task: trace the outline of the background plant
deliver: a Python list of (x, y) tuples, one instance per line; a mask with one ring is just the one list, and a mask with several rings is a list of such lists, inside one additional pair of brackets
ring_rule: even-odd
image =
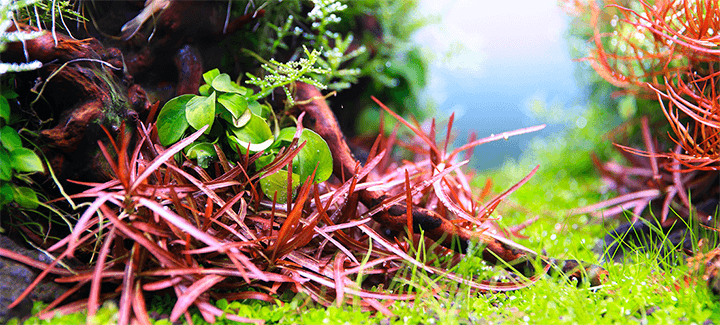
[[(311, 2), (293, 1), (267, 2), (257, 8), (265, 9), (265, 15), (259, 19), (258, 28), (250, 32), (242, 31), (227, 41), (229, 48), (241, 43), (244, 49), (224, 58), (226, 71), (236, 71), (238, 66), (247, 67), (254, 66), (258, 59), (273, 58), (282, 61), (291, 61), (303, 55), (302, 45), (321, 52), (317, 65), (330, 71), (323, 75), (314, 74), (314, 78), (332, 89), (338, 90), (338, 96), (330, 101), (343, 104), (344, 109), (338, 112), (338, 118), (344, 131), (350, 135), (377, 128), (379, 113), (368, 98), (373, 95), (401, 114), (411, 114), (421, 119), (430, 115), (431, 108), (420, 102), (420, 93), (426, 83), (427, 64), (419, 45), (412, 43), (412, 33), (428, 22), (414, 14), (417, 1), (387, 1), (383, 0), (343, 1), (318, 0)], [(238, 14), (246, 13), (250, 7), (233, 6), (233, 13)], [(254, 74), (261, 69), (246, 69)]]

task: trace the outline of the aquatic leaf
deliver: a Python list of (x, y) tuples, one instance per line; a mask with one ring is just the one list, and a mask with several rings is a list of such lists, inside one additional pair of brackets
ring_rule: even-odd
[(159, 140), (162, 145), (167, 146), (177, 142), (182, 136), (189, 125), (185, 115), (185, 108), (188, 101), (197, 96), (187, 94), (189, 95), (182, 95), (172, 99), (165, 104), (158, 115), (157, 122), (157, 128)]
[(228, 74), (223, 73), (217, 76), (212, 82), (212, 87), (217, 91), (229, 93), (233, 93), (242, 95), (246, 95), (246, 89), (243, 87), (241, 87), (231, 80)]
[(7, 181), (11, 179), (12, 175), (12, 169), (11, 165), (10, 160), (11, 159), (9, 153), (2, 147), (0, 147), (0, 180), (2, 180)]
[(244, 113), (238, 118), (233, 118), (232, 122), (233, 126), (237, 127), (238, 128), (243, 126), (249, 122), (252, 116), (252, 112), (248, 109), (246, 109)]
[[(263, 192), (268, 198), (272, 199), (277, 192), (277, 196), (276, 203), (287, 203), (287, 171), (283, 170), (279, 170), (274, 173), (268, 175), (260, 179), (260, 185)], [(292, 181), (293, 189), (300, 185), (300, 176), (292, 172)]]
[(187, 149), (186, 154), (190, 159), (196, 159), (198, 164), (203, 168), (207, 168), (210, 161), (217, 158), (217, 154), (212, 143), (206, 142), (201, 142), (190, 145)]
[(271, 129), (263, 119), (255, 114), (251, 114), (249, 121), (241, 128), (230, 127), (227, 134), (233, 149), (236, 143), (241, 149), (250, 149), (251, 152), (257, 152), (267, 149), (273, 143), (274, 139)]
[(20, 147), (9, 153), (11, 160), (12, 168), (20, 172), (40, 172), (44, 171), (44, 167), (40, 159), (36, 153), (30, 149)]
[(333, 167), (332, 155), (328, 146), (324, 139), (310, 129), (303, 129), (299, 139), (299, 143), (307, 142), (305, 146), (293, 160), (293, 172), (299, 174), (301, 180), (306, 180), (313, 172), (317, 166), (316, 178), (315, 181), (320, 182), (327, 180), (332, 173)]
[(249, 103), (248, 101), (248, 106), (252, 113), (261, 117), (265, 115), (264, 114), (267, 110), (263, 107), (265, 106), (261, 104), (257, 101), (250, 101)]
[(237, 94), (233, 93), (226, 93), (218, 96), (217, 99), (218, 103), (224, 108), (232, 114), (233, 118), (239, 118), (244, 112), (248, 110), (248, 104), (245, 98)]
[(275, 141), (271, 147), (274, 148), (285, 146), (289, 145), (292, 141), (295, 133), (297, 129), (294, 127), (288, 127), (280, 130), (277, 137), (276, 137)]
[(22, 148), (22, 142), (17, 132), (12, 127), (5, 125), (0, 131), (0, 142), (8, 151), (12, 151), (18, 148)]
[(8, 183), (3, 183), (0, 187), (0, 207), (1, 207), (5, 204), (12, 202), (13, 198), (13, 193), (12, 186)]
[(9, 121), (10, 113), (10, 107), (8, 101), (2, 96), (0, 96), (0, 119), (5, 119), (6, 122)]
[(186, 109), (185, 113), (188, 124), (197, 130), (208, 124), (206, 134), (210, 132), (215, 117), (216, 93), (212, 93), (209, 97), (200, 96), (196, 96), (188, 101), (186, 105)]
[(38, 205), (38, 201), (36, 193), (33, 189), (26, 187), (13, 187), (13, 198), (16, 203), (22, 207), (30, 209), (35, 209)]
[(259, 143), (255, 143), (241, 140), (233, 135), (229, 133), (227, 133), (229, 143), (235, 148), (236, 147), (240, 149), (241, 153), (245, 153), (247, 149), (248, 150), (253, 153), (262, 151), (268, 148), (272, 145), (272, 139), (267, 140)]
[(208, 71), (203, 74), (203, 78), (206, 84), (212, 84), (213, 80), (220, 75), (219, 69), (216, 68), (209, 71)]
[(242, 127), (248, 123), (251, 117), (252, 113), (248, 108), (238, 117), (234, 117), (228, 110), (222, 109), (224, 110), (220, 110), (219, 117), (226, 121), (236, 128)]
[(203, 96), (209, 96), (212, 89), (212, 87), (208, 84), (204, 84), (200, 86), (198, 90), (200, 95)]

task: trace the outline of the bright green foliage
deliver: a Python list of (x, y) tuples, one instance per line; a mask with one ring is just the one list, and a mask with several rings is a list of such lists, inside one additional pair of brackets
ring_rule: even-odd
[[(286, 191), (288, 182), (287, 179), (288, 172), (284, 170), (280, 170), (275, 173), (267, 175), (260, 180), (260, 185), (263, 192), (268, 198), (273, 199), (277, 194), (276, 201), (278, 203), (287, 203), (287, 191)], [(292, 186), (295, 187), (300, 183), (300, 178), (297, 173), (292, 173)]]
[[(159, 139), (162, 144), (168, 146), (178, 141), (184, 136), (209, 124), (204, 136), (195, 143), (214, 143), (221, 137), (226, 138), (230, 146), (234, 145), (243, 152), (248, 149), (252, 152), (263, 151), (257, 146), (273, 137), (266, 120), (267, 116), (262, 108), (254, 112), (248, 103), (247, 95), (252, 95), (253, 91), (240, 86), (230, 80), (228, 74), (221, 74), (216, 68), (202, 75), (206, 83), (200, 87), (200, 95), (182, 95), (172, 99), (165, 104), (158, 115), (157, 126)], [(207, 144), (202, 151), (195, 149), (192, 154), (192, 158), (199, 158), (200, 166), (207, 167), (208, 159), (217, 157), (214, 150), (208, 150)], [(256, 100), (252, 100), (254, 106), (262, 107)], [(216, 120), (224, 121), (216, 125)], [(185, 152), (189, 150), (195, 146), (189, 146)]]
[(301, 179), (307, 179), (317, 167), (316, 178), (320, 180), (325, 180), (329, 178), (332, 173), (332, 167), (333, 163), (329, 147), (322, 137), (310, 129), (303, 129), (299, 139), (299, 143), (305, 143), (305, 147), (298, 154), (293, 160), (293, 172), (299, 174)]
[(216, 93), (214, 92), (209, 96), (196, 96), (192, 98), (186, 103), (185, 110), (185, 115), (189, 125), (196, 129), (200, 129), (208, 124), (209, 126), (205, 132), (206, 134), (210, 132), (212, 126), (215, 119)]
[[(249, 75), (248, 83), (258, 86), (260, 90), (256, 93), (252, 90), (239, 85), (217, 69), (206, 72), (203, 76), (205, 83), (199, 88), (200, 95), (183, 95), (170, 100), (163, 107), (158, 115), (157, 126), (159, 141), (167, 147), (180, 140), (183, 136), (202, 128), (206, 125), (211, 125), (196, 142), (185, 148), (185, 153), (188, 158), (196, 160), (201, 167), (207, 168), (212, 160), (217, 158), (216, 143), (227, 156), (251, 153), (265, 152), (255, 163), (258, 170), (264, 167), (274, 159), (281, 149), (291, 144), (296, 131), (295, 126), (279, 130), (279, 123), (269, 105), (260, 104), (258, 100), (266, 96), (276, 87), (283, 87), (290, 100), (292, 98), (289, 88), (291, 83), (298, 81), (307, 82), (322, 87), (318, 82), (306, 76), (309, 72), (322, 73), (322, 69), (313, 68), (320, 52), (315, 51), (311, 52), (305, 51), (309, 58), (283, 64), (273, 60), (264, 66), (271, 74), (262, 79)], [(332, 157), (327, 143), (317, 134), (311, 130), (305, 129), (299, 134), (298, 143), (305, 145), (293, 159), (292, 181), (295, 187), (310, 177), (317, 168), (314, 181), (326, 181), (332, 173)], [(261, 188), (268, 197), (272, 198), (276, 191), (279, 195), (278, 202), (285, 202), (287, 194), (287, 170), (280, 170), (276, 174), (263, 176), (261, 180)]]
[[(21, 180), (27, 182), (26, 175), (31, 173), (44, 171), (44, 166), (37, 154), (28, 148), (23, 147), (22, 140), (20, 136), (16, 130), (8, 125), (10, 118), (10, 107), (7, 100), (4, 96), (0, 96), (0, 210), (10, 203), (14, 202), (21, 207), (33, 209), (38, 206), (38, 200), (35, 191), (27, 187), (20, 186), (15, 183)], [(4, 91), (2, 95), (6, 95), (10, 97), (16, 96), (10, 91)]]
[[(363, 127), (356, 132), (361, 133), (368, 129), (377, 130), (377, 111), (370, 99), (371, 94), (399, 113), (409, 113), (420, 119), (430, 116), (429, 106), (420, 104), (419, 96), (426, 83), (427, 63), (419, 46), (412, 41), (412, 34), (426, 23), (415, 11), (418, 0), (395, 1), (379, 0), (317, 0), (311, 1), (286, 0), (264, 2), (263, 7), (265, 13), (252, 30), (241, 30), (228, 41), (228, 47), (243, 46), (226, 56), (223, 65), (227, 70), (234, 66), (247, 67), (253, 66), (257, 61), (266, 62), (267, 58), (298, 58), (306, 51), (297, 44), (304, 44), (308, 49), (318, 51), (317, 65), (328, 72), (324, 74), (311, 73), (312, 77), (332, 90), (338, 90), (342, 97), (344, 92), (353, 99), (342, 104), (347, 110), (356, 111), (374, 110), (374, 113), (363, 113), (373, 118), (367, 119), (373, 124), (366, 124), (364, 120), (354, 123)], [(245, 13), (243, 6), (233, 6), (233, 15), (241, 15)], [(256, 69), (249, 72), (257, 76), (266, 72)], [(351, 87), (359, 82), (363, 87)], [(237, 52), (244, 54), (238, 58)]]
[(258, 152), (267, 149), (274, 141), (274, 137), (269, 125), (262, 118), (255, 114), (251, 114), (249, 119), (246, 124), (239, 128), (232, 126), (227, 132), (228, 140), (233, 147), (237, 147), (244, 152), (246, 148), (252, 152)]
[(157, 127), (160, 143), (166, 146), (170, 145), (181, 139), (189, 125), (185, 115), (185, 107), (189, 100), (195, 96), (193, 95), (182, 95), (172, 99), (165, 104), (158, 115), (157, 122)]
[[(315, 181), (320, 182), (326, 180), (331, 176), (333, 167), (332, 156), (328, 145), (318, 134), (309, 129), (303, 129), (298, 139), (299, 144), (306, 143), (300, 151), (292, 160), (292, 181), (293, 187), (297, 187), (315, 172)], [(268, 198), (272, 198), (275, 192), (278, 192), (278, 202), (282, 203), (286, 202), (287, 174), (286, 170), (279, 170), (276, 175), (268, 175), (261, 179), (261, 188)], [(297, 130), (295, 127), (289, 127), (281, 130), (272, 145), (266, 151), (267, 155), (262, 157), (256, 163), (257, 168), (263, 167), (272, 161), (281, 148), (289, 145), (292, 141), (293, 137)]]
[[(0, 210), (13, 201), (23, 208), (35, 208), (39, 204), (35, 191), (29, 188), (16, 185), (16, 180), (25, 179), (25, 173), (44, 172), (44, 167), (38, 156), (33, 151), (22, 146), (22, 141), (17, 131), (9, 125), (11, 121), (11, 110), (7, 98), (14, 98), (18, 95), (10, 89), (3, 89), (0, 93)], [(24, 1), (8, 1), (2, 0), (0, 4), (0, 52), (4, 51), (6, 42), (22, 41), (32, 39), (40, 36), (41, 32), (6, 32), (13, 23), (15, 12), (37, 2), (32, 0)], [(17, 64), (13, 63), (4, 63), (0, 61), (0, 75), (10, 72), (26, 71), (36, 69), (43, 65), (38, 61)]]

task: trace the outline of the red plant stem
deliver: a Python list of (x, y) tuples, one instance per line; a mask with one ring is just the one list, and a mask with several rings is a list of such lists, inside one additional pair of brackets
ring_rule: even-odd
[[(409, 209), (401, 203), (387, 205), (381, 212), (372, 216), (373, 220), (386, 227), (403, 233), (410, 221), (414, 232), (424, 231), (425, 236), (460, 253), (466, 253), (469, 244), (473, 242), (483, 247), (482, 256), (484, 260), (492, 264), (508, 264), (524, 274), (528, 275), (536, 271), (530, 262), (537, 257), (534, 253), (524, 251), (482, 232), (459, 226), (441, 216), (435, 212), (418, 206), (413, 206)], [(298, 104), (291, 109), (291, 113), (298, 115), (305, 112), (304, 125), (314, 130), (328, 143), (333, 157), (333, 171), (336, 176), (344, 175), (348, 177), (354, 174), (355, 166), (359, 164), (353, 156), (336, 119), (320, 91), (312, 85), (296, 82), (294, 97)], [(584, 273), (580, 271), (580, 266), (587, 268), (588, 280), (594, 286), (601, 284), (607, 276), (607, 271), (600, 267), (573, 260), (556, 260), (542, 257), (543, 264), (554, 264), (564, 273), (571, 277), (582, 279)], [(385, 192), (365, 189), (359, 192), (360, 201), (371, 210), (382, 205), (385, 200), (392, 197)], [(412, 212), (412, 220), (408, 220), (408, 211)]]
[[(485, 247), (482, 255), (485, 260), (494, 264), (512, 261), (528, 261), (528, 254), (480, 232), (457, 226), (433, 211), (416, 206), (411, 208), (413, 231), (418, 233), (422, 229), (426, 236), (440, 243), (444, 246), (462, 253), (466, 252), (469, 242), (476, 242)], [(333, 170), (336, 175), (353, 175), (354, 167), (357, 163), (350, 150), (340, 129), (336, 119), (319, 90), (311, 85), (303, 83), (297, 83), (295, 88), (295, 100), (300, 103), (294, 109), (293, 113), (305, 112), (305, 125), (313, 130), (326, 140), (333, 156)], [(404, 205), (399, 203), (388, 206), (381, 212), (372, 216), (375, 221), (391, 229), (402, 232), (408, 224), (407, 215), (408, 208)], [(360, 201), (370, 209), (382, 205), (384, 200), (390, 197), (383, 191), (362, 190), (360, 194)]]

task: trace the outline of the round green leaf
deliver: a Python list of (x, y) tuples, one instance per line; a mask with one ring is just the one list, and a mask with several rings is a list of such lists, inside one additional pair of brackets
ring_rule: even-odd
[(203, 96), (207, 96), (210, 94), (210, 90), (212, 89), (210, 85), (208, 84), (203, 84), (203, 85), (199, 87), (199, 94)]
[(233, 149), (237, 145), (242, 149), (248, 149), (252, 152), (258, 152), (267, 149), (274, 142), (274, 138), (271, 129), (263, 119), (256, 115), (252, 114), (249, 120), (243, 127), (238, 128), (230, 127), (228, 131), (228, 138)]
[(9, 126), (5, 126), (0, 129), (0, 142), (8, 151), (12, 151), (18, 148), (22, 148), (22, 143), (21, 139), (16, 130)]
[(280, 130), (280, 131), (272, 146), (274, 148), (281, 147), (289, 145), (292, 141), (295, 133), (297, 131), (296, 127), (287, 127)]
[(248, 108), (240, 117), (232, 119), (232, 123), (234, 127), (239, 128), (243, 126), (249, 122), (252, 116), (252, 113)]
[(220, 75), (219, 69), (215, 68), (203, 74), (203, 78), (206, 84), (211, 84), (214, 79), (218, 76)]
[(259, 116), (263, 116), (263, 110), (264, 112), (263, 106), (257, 101), (255, 100), (248, 103), (248, 106), (252, 113)]
[(195, 95), (188, 94), (176, 97), (167, 102), (163, 107), (158, 115), (156, 124), (157, 126), (158, 135), (161, 145), (168, 146), (178, 141), (182, 136), (189, 125), (186, 118), (185, 113), (186, 105)]
[(29, 188), (25, 187), (13, 187), (13, 198), (16, 203), (22, 207), (30, 209), (35, 209), (38, 205), (38, 201), (37, 196), (35, 191)]
[(186, 151), (187, 156), (192, 159), (196, 159), (199, 166), (203, 168), (208, 168), (209, 162), (216, 158), (217, 158), (217, 154), (212, 143), (204, 142), (191, 144)]
[(243, 87), (241, 87), (232, 81), (231, 80), (229, 75), (222, 73), (212, 80), (212, 87), (217, 91), (229, 93), (234, 93), (242, 95), (246, 95), (246, 89)]
[(10, 107), (8, 101), (4, 97), (0, 96), (0, 118), (3, 119), (7, 122), (9, 121), (10, 115)]
[(299, 139), (299, 143), (306, 143), (303, 148), (293, 160), (293, 172), (299, 174), (301, 180), (304, 181), (311, 176), (317, 165), (317, 169), (314, 181), (319, 182), (327, 180), (332, 173), (333, 165), (332, 156), (329, 148), (325, 140), (312, 130), (304, 128)]
[(20, 172), (40, 172), (44, 171), (44, 167), (41, 161), (36, 153), (30, 149), (21, 147), (9, 153), (11, 161), (12, 168)]
[(233, 93), (225, 93), (218, 96), (217, 99), (218, 103), (222, 105), (223, 108), (230, 112), (235, 119), (239, 118), (244, 112), (248, 110), (248, 104), (245, 98), (237, 94)]
[[(276, 172), (260, 179), (260, 185), (263, 192), (271, 201), (277, 191), (277, 203), (287, 203), (287, 171), (283, 170), (279, 170)], [(300, 176), (292, 172), (292, 183), (293, 191), (300, 183)]]
[(201, 96), (195, 96), (187, 102), (185, 113), (187, 121), (194, 129), (198, 130), (207, 125), (209, 126), (205, 132), (206, 135), (210, 132), (215, 116), (216, 94), (214, 91), (209, 97)]
[[(259, 157), (255, 160), (255, 166), (256, 170), (259, 170), (266, 166), (274, 160), (277, 152), (272, 152), (269, 154), (265, 154)], [(264, 153), (268, 153), (267, 151)]]

